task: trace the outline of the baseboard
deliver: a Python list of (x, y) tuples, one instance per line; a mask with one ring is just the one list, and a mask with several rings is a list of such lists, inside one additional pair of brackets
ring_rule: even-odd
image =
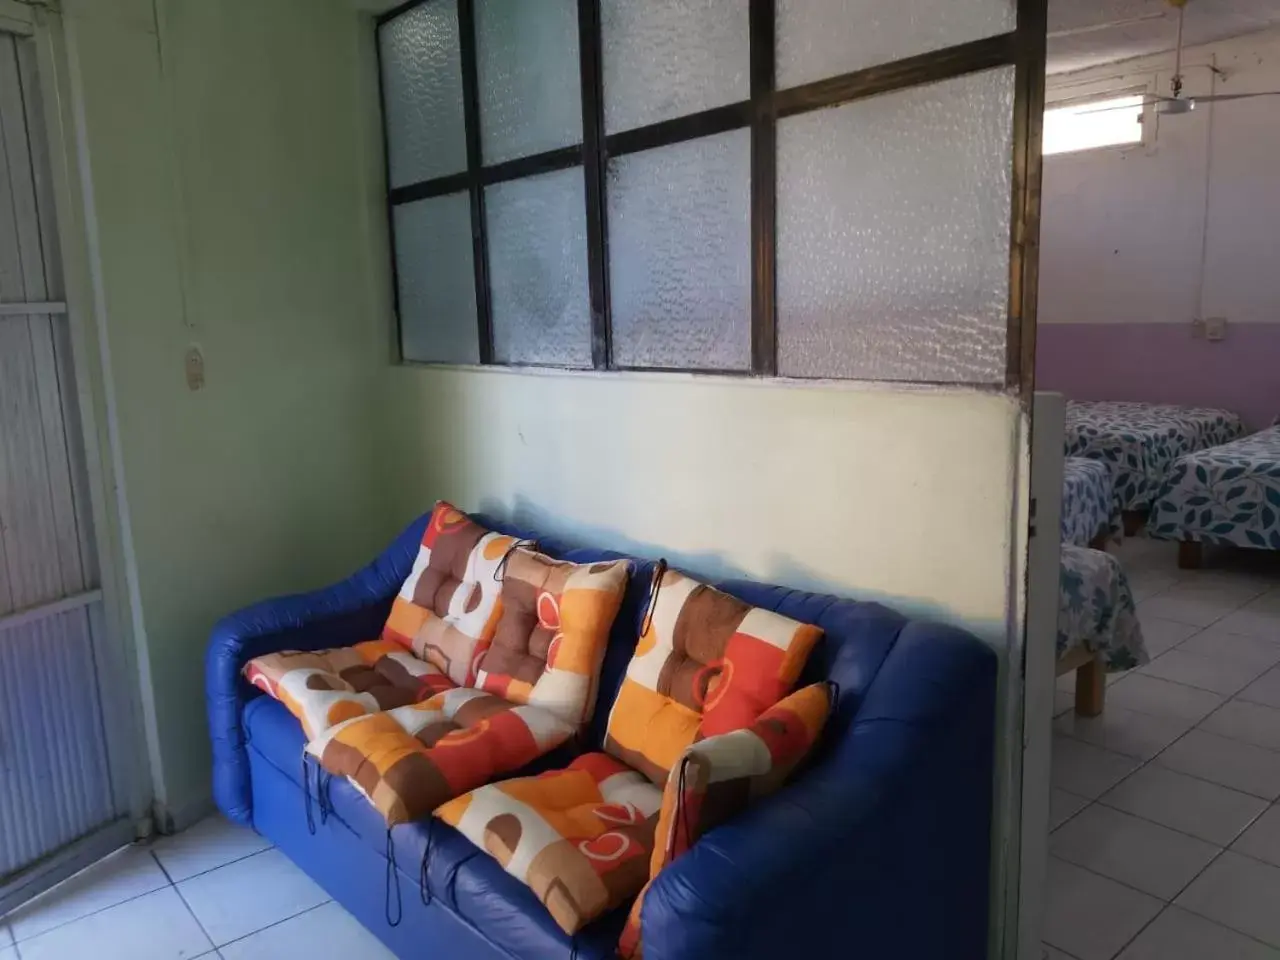
[(216, 808), (212, 798), (211, 787), (186, 799), (173, 804), (157, 800), (154, 805), (154, 819), (157, 831), (164, 836), (180, 832), (196, 824), (214, 812)]

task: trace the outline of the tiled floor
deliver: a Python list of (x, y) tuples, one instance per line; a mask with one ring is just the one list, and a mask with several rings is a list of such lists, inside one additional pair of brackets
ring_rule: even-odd
[(292, 960), (392, 960), (392, 955), (366, 930), (280, 853), (253, 832), (214, 816), (180, 835), (126, 848), (0, 921), (0, 960), (68, 960), (82, 957), (97, 960)]
[(1206, 571), (1178, 571), (1174, 545), (1132, 538), (1118, 552), (1132, 583), (1152, 662), (1144, 668), (1109, 678), (1105, 714), (1095, 719), (1078, 718), (1071, 709), (1074, 675), (1060, 678), (1055, 709), (1050, 855), (1044, 937), (1047, 960), (1280, 960), (1280, 662), (1280, 569), (1273, 555), (1246, 552), (1214, 554)]

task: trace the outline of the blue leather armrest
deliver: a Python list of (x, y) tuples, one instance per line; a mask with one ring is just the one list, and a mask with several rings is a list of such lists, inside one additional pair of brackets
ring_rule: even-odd
[(910, 623), (902, 632), (860, 704), (849, 705), (853, 716), (833, 717), (817, 763), (783, 791), (708, 834), (658, 876), (645, 897), (641, 930), (646, 960), (691, 960), (709, 957), (856, 956), (980, 960), (986, 956), (994, 738), (996, 659), (992, 650), (966, 634), (927, 624)]
[(213, 752), (213, 787), (216, 804), (229, 819), (249, 825), (251, 821), (252, 805), (244, 732), (240, 721), (242, 704), (254, 691), (241, 679), (242, 666), (254, 657), (284, 649), (311, 650), (342, 646), (377, 637), (388, 615), (392, 600), (410, 571), (427, 521), (424, 516), (404, 531), (382, 555), (346, 580), (317, 591), (259, 602), (221, 619), (214, 627), (206, 652), (206, 700)]

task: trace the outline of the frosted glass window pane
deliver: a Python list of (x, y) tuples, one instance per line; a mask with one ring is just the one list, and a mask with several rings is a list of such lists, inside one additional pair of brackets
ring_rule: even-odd
[(749, 98), (749, 25), (747, 0), (601, 0), (605, 123), (607, 132), (625, 130)]
[(483, 162), (487, 165), (582, 142), (577, 11), (576, 0), (482, 0), (476, 5), (479, 88)]
[(788, 376), (980, 383), (1003, 382), (1005, 374), (1011, 195), (1013, 68), (1009, 67), (784, 119), (778, 129), (777, 287), (779, 371)]
[(628, 366), (722, 369), (750, 368), (750, 139), (748, 130), (736, 131), (625, 156), (610, 161), (608, 177), (610, 283), (615, 364)]
[(465, 192), (394, 206), (394, 221), (402, 351), (405, 360), (468, 363), (479, 363), (478, 335), (469, 198)]
[(495, 359), (499, 362), (547, 364), (561, 366), (590, 366), (592, 359), (583, 172), (580, 167), (490, 186), (485, 192)]
[(466, 159), (457, 10), (457, 0), (432, 0), (380, 26), (379, 32), (391, 187), (396, 187), (465, 170)]
[(801, 0), (777, 0), (776, 17), (777, 84), (782, 89), (1006, 32), (1016, 27), (1015, 0)]

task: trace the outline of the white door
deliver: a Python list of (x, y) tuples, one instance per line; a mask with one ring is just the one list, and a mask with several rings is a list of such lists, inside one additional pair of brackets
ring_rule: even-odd
[(120, 689), (105, 676), (111, 659), (105, 648), (106, 628), (67, 315), (64, 298), (49, 160), (33, 40), (0, 31), (0, 373), (0, 916), (133, 836), (128, 800), (109, 746), (107, 715), (119, 709)]

